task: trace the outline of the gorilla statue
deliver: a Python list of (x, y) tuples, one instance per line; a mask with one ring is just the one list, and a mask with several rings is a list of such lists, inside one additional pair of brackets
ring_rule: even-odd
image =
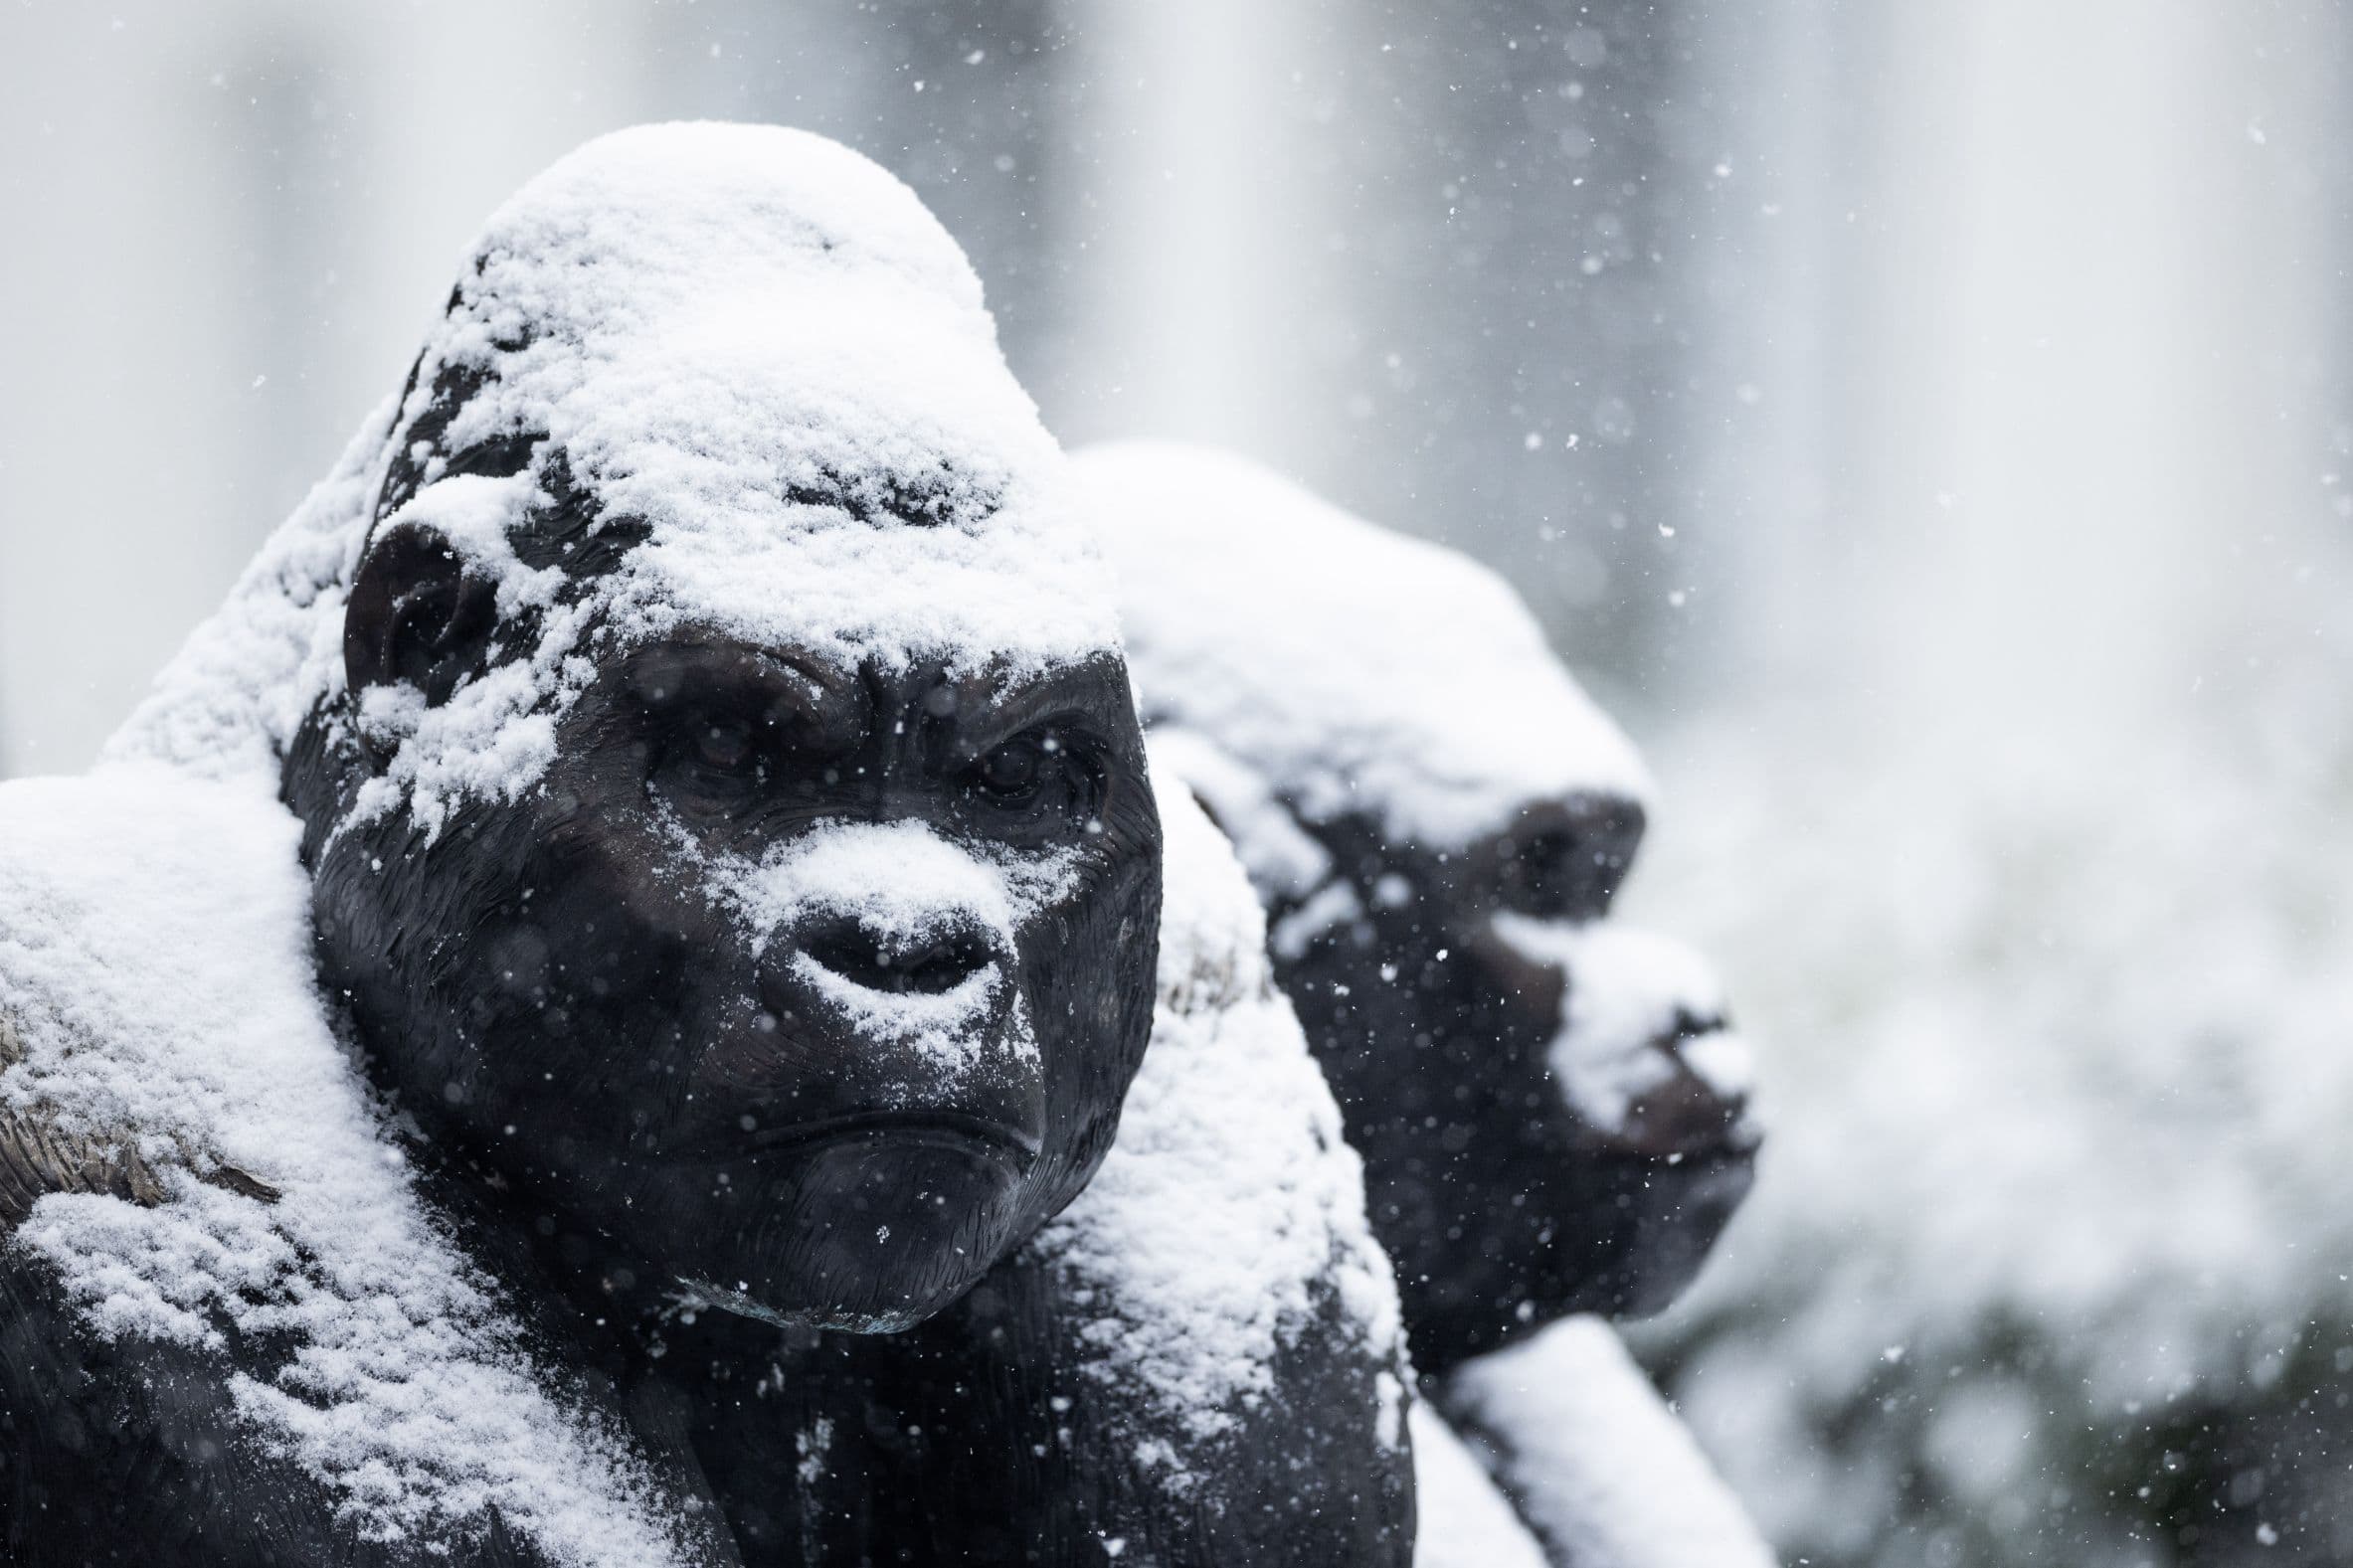
[[(1746, 1106), (1747, 1057), (1709, 971), (1683, 948), (1604, 920), (1643, 833), (1647, 779), (1628, 742), (1563, 670), (1511, 588), (1461, 555), (1354, 519), (1242, 458), (1178, 445), (1126, 441), (1079, 452), (1123, 587), (1129, 652), (1153, 745), (1233, 839), (1269, 914), (1279, 983), (1295, 1003), (1364, 1162), (1373, 1230), (1396, 1263), (1413, 1362), (1443, 1406), (1478, 1427), (1474, 1402), (1520, 1411), (1527, 1430), (1478, 1434), (1509, 1483), (1516, 1448), (1548, 1444), (1532, 1485), (1582, 1463), (1562, 1434), (1666, 1454), (1712, 1501), (1744, 1552), (1755, 1544), (1736, 1510), (1607, 1331), (1585, 1322), (1542, 1335), (1543, 1354), (1561, 1359), (1551, 1402), (1484, 1398), (1507, 1364), (1493, 1353), (1579, 1314), (1657, 1311), (1690, 1280), (1746, 1190), (1759, 1137)], [(1560, 1561), (1621, 1563), (1594, 1536), (1602, 1521), (1546, 1518), (1545, 1500), (1515, 1483), (1515, 1499)], [(1425, 1562), (1440, 1530), (1443, 1432), (1416, 1426), (1423, 1450)]]
[(1396, 1307), (1339, 1120), (1262, 956), (1263, 921), (1229, 850), (1177, 791), (1162, 814), (1129, 692), (1114, 605), (1064, 458), (1009, 376), (965, 258), (903, 185), (831, 142), (776, 128), (694, 125), (618, 132), (562, 160), (493, 215), (411, 375), (194, 637), (90, 777), (0, 787), (0, 1530), (10, 1562), (179, 1564), (1405, 1561), (1413, 1530)]

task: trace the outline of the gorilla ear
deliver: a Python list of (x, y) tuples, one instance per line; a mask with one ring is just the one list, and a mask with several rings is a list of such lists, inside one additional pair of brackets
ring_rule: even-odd
[(347, 684), (355, 694), (371, 686), (409, 682), (418, 687), (433, 706), (446, 701), (463, 677), (482, 668), (497, 619), (495, 583), (466, 571), (462, 557), (439, 529), (411, 524), (384, 531), (368, 546), (347, 602), (344, 640)]

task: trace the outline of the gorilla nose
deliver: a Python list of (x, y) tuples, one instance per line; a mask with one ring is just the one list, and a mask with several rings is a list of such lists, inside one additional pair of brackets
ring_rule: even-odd
[(1044, 1132), (1043, 1073), (1036, 1042), (1018, 998), (1010, 945), (979, 919), (952, 909), (916, 921), (852, 909), (829, 911), (780, 932), (762, 958), (757, 986), (770, 1017), (742, 1086), (754, 1120), (806, 1132), (811, 1125), (908, 1130), (915, 1125), (983, 1137), (1027, 1159), (1035, 1155)]
[(887, 994), (936, 995), (950, 992), (996, 963), (996, 957), (986, 937), (974, 930), (950, 927), (900, 941), (872, 931), (861, 922), (846, 919), (831, 923), (806, 936), (801, 950), (814, 964), (863, 989)]
[(1627, 1100), (1622, 1119), (1615, 1128), (1592, 1130), (1598, 1145), (1651, 1159), (1713, 1153), (1737, 1154), (1752, 1151), (1762, 1139), (1748, 1114), (1749, 1051), (1745, 1041), (1719, 1017), (1697, 1018), (1682, 1013), (1668, 1032), (1651, 1045), (1668, 1064), (1663, 1074)]

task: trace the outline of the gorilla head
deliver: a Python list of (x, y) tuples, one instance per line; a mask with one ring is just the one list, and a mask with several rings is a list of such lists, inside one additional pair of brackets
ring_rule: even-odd
[(1066, 509), (1064, 461), (1005, 371), (964, 258), (903, 186), (836, 145), (775, 128), (669, 125), (609, 136), (558, 164), (495, 214), (393, 414), (312, 506), (356, 512), (256, 575), (318, 563), (307, 702), (285, 740), (284, 790), (306, 823), (321, 963), (380, 1082), (453, 1167), (508, 1193), (567, 1269), (631, 1301), (678, 1293), (774, 1319), (868, 1329), (907, 1324), (948, 1303), (1080, 1190), (1104, 1152), (1149, 1031), (1160, 833), (1104, 580)]
[(1745, 1057), (1705, 969), (1680, 948), (1603, 922), (1643, 831), (1646, 778), (1625, 739), (1573, 684), (1509, 587), (1464, 558), (1350, 518), (1255, 466), (1211, 452), (1138, 443), (1082, 453), (1123, 579), (1132, 658), (1156, 744), (1234, 838), (1268, 907), (1276, 962), (1363, 1156), (1374, 1231), (1396, 1261), (1415, 1362), (1432, 1373), (1567, 1312), (1656, 1310), (1688, 1280), (1746, 1189), (1756, 1136), (1745, 1113)]

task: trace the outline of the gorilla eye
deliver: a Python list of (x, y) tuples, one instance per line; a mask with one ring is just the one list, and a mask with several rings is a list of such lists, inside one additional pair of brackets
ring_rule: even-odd
[(689, 736), (693, 760), (701, 767), (720, 773), (733, 773), (742, 770), (753, 758), (756, 748), (752, 725), (740, 719), (698, 719), (691, 724)]
[(982, 759), (976, 770), (975, 781), (981, 791), (999, 803), (1011, 804), (1025, 801), (1035, 793), (1045, 771), (1051, 742), (1022, 738), (999, 746)]
[(1017, 816), (1043, 824), (1051, 818), (1073, 825), (1097, 811), (1102, 790), (1102, 771), (1091, 754), (1060, 731), (1040, 730), (1006, 741), (975, 761), (967, 776), (967, 788), (976, 803), (1000, 817)]
[(775, 748), (775, 737), (753, 716), (707, 711), (686, 716), (670, 730), (660, 750), (656, 773), (663, 786), (679, 799), (699, 809), (733, 811), (752, 800), (766, 783)]

